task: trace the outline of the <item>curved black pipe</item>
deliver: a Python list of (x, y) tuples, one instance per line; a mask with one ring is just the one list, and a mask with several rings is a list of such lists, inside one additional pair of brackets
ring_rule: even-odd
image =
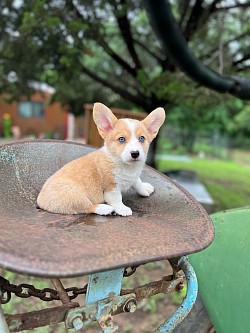
[(171, 7), (167, 0), (143, 0), (144, 5), (148, 13), (152, 25), (158, 38), (160, 41), (166, 53), (176, 64), (179, 67), (192, 79), (204, 86), (221, 93), (228, 93), (241, 99), (250, 100), (250, 79), (241, 77), (231, 76), (224, 76), (215, 72), (206, 66), (197, 58), (194, 55), (189, 48), (172, 14)]

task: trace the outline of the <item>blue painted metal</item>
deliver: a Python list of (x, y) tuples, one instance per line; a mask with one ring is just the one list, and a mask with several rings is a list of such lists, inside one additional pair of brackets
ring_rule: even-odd
[[(0, 332), (3, 333), (10, 333), (10, 331), (6, 322), (6, 320), (3, 312), (2, 309), (1, 304), (0, 306)], [(1, 296), (1, 291), (0, 293), (0, 298)]]
[(185, 257), (180, 258), (178, 264), (183, 271), (185, 275), (187, 282), (187, 294), (182, 304), (181, 305), (173, 315), (169, 317), (167, 321), (162, 324), (155, 332), (156, 333), (167, 333), (172, 332), (175, 327), (186, 317), (191, 310), (196, 300), (198, 291), (198, 285), (196, 275), (192, 267), (188, 261), (187, 257), (183, 256)]
[(109, 297), (114, 296), (118, 296), (120, 293), (121, 289), (124, 270), (124, 268), (120, 269), (118, 269), (105, 272), (98, 273), (90, 275), (88, 287), (86, 297), (86, 304), (90, 304)]
[(95, 319), (98, 322), (103, 332), (104, 333), (112, 333), (117, 331), (119, 327), (113, 325), (113, 318), (111, 315), (111, 311), (113, 307), (116, 300), (114, 298), (115, 296), (119, 296), (121, 291), (124, 268), (120, 268), (111, 271), (103, 272), (90, 275), (86, 297), (86, 311), (89, 311), (88, 306), (94, 305), (96, 302), (96, 314), (94, 307), (92, 310), (90, 309), (91, 314), (88, 316), (85, 315), (85, 319), (83, 322), (79, 317), (69, 321), (75, 329), (80, 329), (86, 326)]
[[(121, 296), (115, 296), (111, 297), (80, 307), (73, 308), (69, 310), (66, 316), (65, 323), (67, 329), (72, 329), (73, 327), (76, 329), (86, 328), (90, 324), (95, 321), (97, 321), (103, 332), (106, 333), (116, 332), (119, 328), (113, 324), (112, 314), (118, 310), (119, 314), (126, 306), (130, 302), (136, 302), (136, 295), (132, 293)], [(75, 319), (78, 319), (78, 323), (80, 325), (74, 325)], [(80, 318), (82, 321), (79, 320)]]

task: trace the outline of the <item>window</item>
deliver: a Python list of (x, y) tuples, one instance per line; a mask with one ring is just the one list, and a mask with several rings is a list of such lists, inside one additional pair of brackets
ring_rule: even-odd
[(32, 117), (39, 118), (44, 116), (44, 103), (42, 102), (25, 101), (21, 101), (19, 104), (18, 109), (19, 115), (23, 117), (28, 118)]

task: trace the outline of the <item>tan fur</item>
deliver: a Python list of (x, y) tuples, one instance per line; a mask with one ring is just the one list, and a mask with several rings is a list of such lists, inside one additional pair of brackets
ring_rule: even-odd
[[(37, 201), (39, 207), (50, 212), (65, 214), (92, 213), (103, 215), (107, 215), (113, 212), (123, 216), (127, 216), (132, 214), (131, 209), (123, 204), (121, 192), (128, 189), (132, 186), (139, 195), (148, 196), (152, 194), (154, 190), (151, 184), (143, 183), (140, 178), (140, 174), (144, 165), (150, 143), (156, 135), (165, 118), (165, 113), (163, 109), (159, 108), (150, 113), (143, 121), (128, 119), (117, 119), (108, 107), (100, 103), (94, 104), (93, 116), (100, 134), (105, 139), (105, 146), (98, 150), (85, 156), (72, 161), (64, 166), (48, 179), (43, 186), (38, 196)], [(135, 158), (131, 155), (136, 149), (141, 154)], [(124, 143), (119, 141), (120, 136), (126, 139)], [(140, 136), (145, 138), (144, 142), (139, 141)]]
[(125, 145), (119, 143), (118, 139), (122, 136), (126, 138), (126, 141), (129, 141), (131, 137), (131, 133), (122, 119), (118, 120), (113, 130), (107, 135), (106, 136), (105, 145), (109, 147), (109, 152), (113, 155), (120, 155), (122, 152), (125, 146)]
[(61, 168), (46, 181), (37, 199), (38, 206), (43, 209), (56, 213), (66, 214), (89, 213), (95, 213), (96, 205), (104, 201), (103, 195), (104, 191), (112, 191), (115, 187), (115, 179), (112, 170), (114, 167), (114, 163), (109, 159), (105, 155), (100, 149), (99, 151), (94, 152), (70, 162)]

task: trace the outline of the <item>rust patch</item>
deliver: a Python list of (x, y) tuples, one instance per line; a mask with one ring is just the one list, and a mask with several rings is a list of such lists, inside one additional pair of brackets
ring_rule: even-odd
[(5, 317), (11, 332), (19, 332), (24, 330), (28, 330), (57, 323), (64, 322), (65, 317), (68, 310), (75, 307), (80, 306), (76, 303), (70, 303), (58, 307), (45, 309), (43, 310), (29, 312), (21, 314), (11, 315), (5, 314)]

